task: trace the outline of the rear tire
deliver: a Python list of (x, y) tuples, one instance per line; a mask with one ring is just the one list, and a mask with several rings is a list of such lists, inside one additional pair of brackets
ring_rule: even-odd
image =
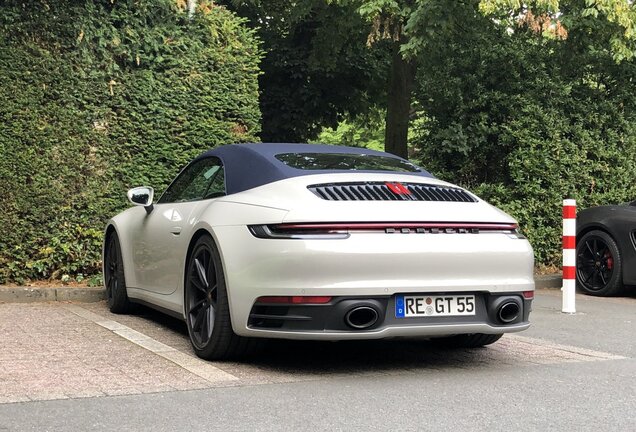
[(108, 238), (104, 255), (104, 279), (106, 295), (109, 308), (112, 313), (121, 314), (129, 313), (134, 308), (127, 295), (124, 267), (121, 249), (117, 234), (113, 231)]
[(433, 339), (433, 342), (438, 345), (450, 348), (474, 348), (486, 346), (496, 342), (504, 335), (502, 334), (461, 334), (448, 337), (437, 338)]
[(622, 279), (622, 257), (619, 248), (612, 236), (602, 230), (594, 230), (585, 234), (577, 243), (576, 249), (577, 259), (577, 268), (576, 273), (577, 287), (584, 293), (595, 296), (616, 296), (622, 294), (624, 290)]
[(193, 348), (198, 357), (208, 360), (224, 360), (242, 357), (252, 352), (257, 345), (256, 340), (239, 336), (234, 333), (232, 326), (225, 279), (219, 252), (212, 238), (208, 235), (204, 235), (197, 240), (192, 250), (186, 266), (185, 288), (185, 312), (188, 331)]

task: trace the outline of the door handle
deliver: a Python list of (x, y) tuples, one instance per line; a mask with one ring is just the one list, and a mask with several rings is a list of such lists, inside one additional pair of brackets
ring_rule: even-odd
[(182, 227), (172, 227), (170, 230), (171, 233), (176, 236), (179, 235), (180, 235)]

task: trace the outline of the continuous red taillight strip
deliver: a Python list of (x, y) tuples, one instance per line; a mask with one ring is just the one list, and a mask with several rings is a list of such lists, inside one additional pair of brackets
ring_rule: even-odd
[(256, 301), (256, 303), (281, 304), (325, 304), (330, 302), (332, 298), (331, 296), (265, 296), (259, 297)]
[(269, 225), (252, 225), (248, 227), (251, 233), (257, 238), (268, 239), (342, 239), (350, 238), (351, 232), (359, 231), (393, 233), (430, 233), (434, 234), (441, 233), (466, 233), (477, 234), (481, 232), (502, 232), (516, 235), (520, 238), (525, 238), (516, 232), (518, 225), (514, 223), (446, 223), (424, 222), (350, 222), (346, 223), (288, 223)]
[(328, 231), (361, 230), (385, 230), (389, 228), (401, 229), (402, 228), (442, 228), (492, 230), (514, 230), (518, 228), (517, 224), (478, 223), (477, 223), (401, 223), (321, 223), (299, 224), (283, 224), (272, 226), (279, 230), (321, 230)]

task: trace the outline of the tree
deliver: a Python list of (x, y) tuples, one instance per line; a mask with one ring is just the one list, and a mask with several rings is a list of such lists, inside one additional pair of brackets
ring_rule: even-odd
[(353, 0), (358, 6), (358, 12), (372, 24), (368, 40), (370, 44), (382, 40), (392, 40), (391, 64), (386, 107), (385, 151), (407, 158), (409, 157), (407, 138), (412, 110), (411, 102), (418, 65), (427, 60), (419, 55), (430, 44), (444, 44), (438, 35), (450, 29), (461, 28), (461, 23), (466, 20), (466, 13), (473, 13), (477, 0), (460, 1), (454, 0)]
[[(412, 142), (417, 151), (414, 156), (425, 167), (440, 177), (469, 187), (483, 198), (504, 209), (518, 219), (524, 233), (531, 241), (538, 262), (556, 264), (560, 258), (560, 202), (565, 197), (576, 198), (582, 207), (601, 204), (626, 202), (636, 196), (636, 94), (634, 90), (636, 67), (634, 60), (617, 61), (610, 40), (620, 31), (614, 22), (590, 16), (566, 22), (567, 27), (559, 27), (559, 21), (548, 14), (526, 10), (523, 15), (516, 15), (506, 26), (479, 13), (461, 23), (465, 31), (440, 33), (446, 44), (429, 44), (419, 55), (428, 60), (420, 64), (414, 96), (417, 130)], [(572, 16), (570, 10), (559, 17)]]
[(503, 18), (502, 22), (508, 25), (518, 17), (522, 17), (529, 11), (533, 11), (537, 14), (550, 18), (553, 23), (557, 21), (565, 23), (566, 28), (576, 27), (581, 24), (585, 25), (602, 26), (607, 33), (608, 46), (604, 48), (610, 50), (615, 61), (620, 61), (633, 58), (635, 54), (636, 42), (636, 8), (631, 0), (533, 0), (526, 3), (516, 0), (481, 0), (480, 9), (486, 16), (496, 16)]
[(262, 63), (261, 92), (261, 109), (263, 113), (263, 140), (303, 140), (314, 138), (322, 126), (332, 126), (344, 116), (362, 113), (371, 106), (381, 106), (386, 108), (385, 150), (405, 157), (409, 155), (407, 140), (410, 120), (415, 112), (412, 102), (418, 70), (431, 62), (425, 55), (432, 46), (443, 49), (449, 37), (466, 32), (478, 33), (480, 29), (472, 26), (477, 21), (486, 28), (497, 27), (502, 34), (518, 26), (519, 21), (532, 20), (539, 37), (562, 39), (557, 33), (591, 22), (602, 23), (606, 37), (599, 46), (600, 39), (594, 39), (599, 49), (609, 51), (614, 61), (621, 61), (633, 57), (636, 36), (635, 9), (628, 0), (533, 0), (525, 2), (518, 0), (300, 0), (292, 3), (282, 0), (263, 2), (256, 0), (226, 0), (231, 7), (257, 27), (267, 53)]
[(386, 59), (387, 44), (380, 44), (372, 51), (366, 47), (368, 28), (366, 21), (358, 14), (356, 5), (339, 5), (323, 1), (301, 0), (293, 3), (283, 0), (257, 1), (226, 0), (220, 2), (241, 16), (247, 18), (251, 26), (257, 29), (265, 53), (261, 63), (262, 74), (259, 79), (262, 120), (261, 140), (266, 141), (306, 141), (316, 138), (324, 126), (335, 127), (346, 115), (353, 116), (366, 113), (374, 105), (384, 103), (385, 84), (388, 66)]

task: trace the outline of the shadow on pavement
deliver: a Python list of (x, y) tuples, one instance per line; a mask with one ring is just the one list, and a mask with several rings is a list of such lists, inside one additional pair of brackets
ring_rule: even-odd
[[(249, 365), (265, 371), (293, 373), (332, 373), (399, 370), (406, 368), (466, 368), (489, 367), (489, 364), (500, 364), (501, 351), (488, 347), (472, 349), (456, 349), (444, 348), (426, 339), (401, 338), (397, 339), (364, 340), (331, 342), (319, 341), (305, 341), (274, 339), (262, 340), (257, 350), (248, 356), (237, 361), (223, 362), (224, 364)], [(135, 315), (139, 318), (151, 321), (181, 335), (184, 338), (188, 338), (187, 328), (184, 322), (147, 307), (140, 306)], [(188, 354), (195, 355), (191, 350)]]

